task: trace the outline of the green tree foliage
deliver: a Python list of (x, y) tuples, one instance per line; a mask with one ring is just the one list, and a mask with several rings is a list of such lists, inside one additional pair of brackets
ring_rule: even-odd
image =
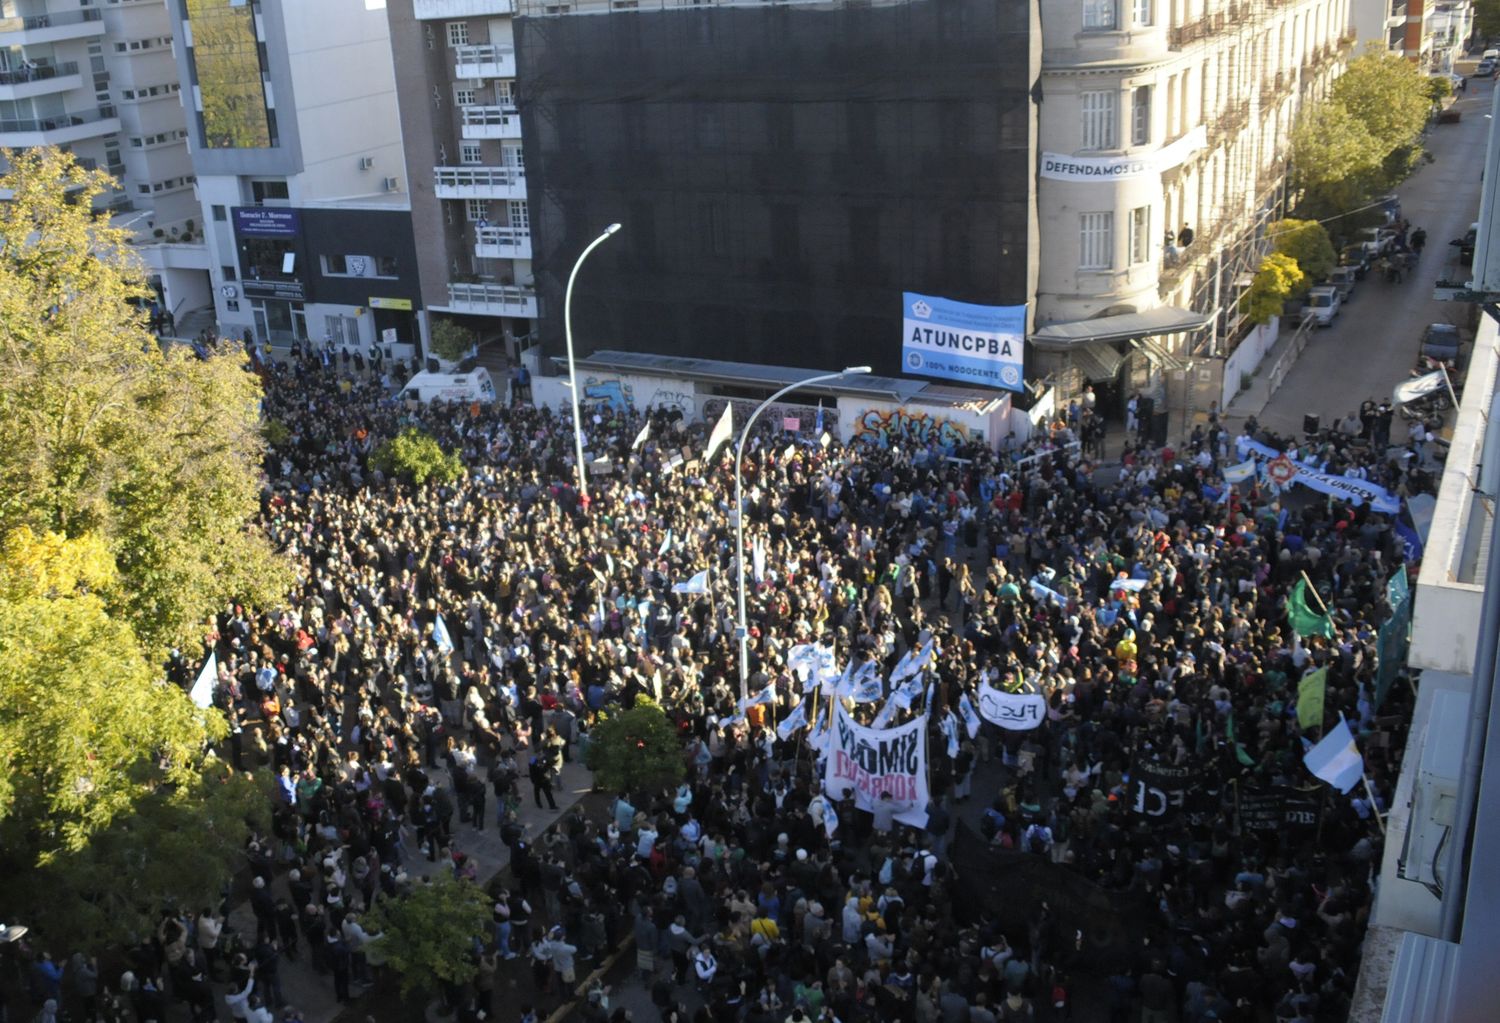
[(371, 465), (388, 475), (395, 475), (422, 486), (431, 480), (441, 483), (451, 483), (462, 475), (463, 467), (458, 455), (444, 452), (440, 444), (430, 435), (414, 427), (410, 427), (382, 443), (371, 456)]
[(0, 206), (0, 350), (7, 371), (0, 375), (0, 538), (21, 527), (71, 538), (95, 534), (107, 544), (121, 573), (106, 610), (123, 618), (153, 661), (171, 645), (189, 645), (208, 611), (237, 596), (273, 605), (289, 579), (262, 536), (246, 526), (258, 507), (258, 466), (262, 451), (258, 410), (259, 384), (236, 351), (201, 361), (181, 346), (163, 354), (130, 301), (145, 297), (144, 268), (121, 232), (90, 211), (91, 200), (109, 183), (106, 175), (85, 171), (54, 148), (4, 153), (11, 169), (0, 182), (14, 197)]
[(1432, 75), (1427, 78), (1427, 89), (1430, 102), (1435, 106), (1440, 105), (1442, 101), (1453, 95), (1454, 89), (1452, 80), (1445, 75)]
[(1487, 38), (1500, 35), (1500, 0), (1475, 0), (1473, 7), (1475, 20), (1476, 34), (1481, 37)]
[(432, 328), (430, 348), (432, 354), (448, 362), (459, 362), (467, 357), (475, 342), (472, 332), (464, 328), (450, 318), (441, 318), (436, 320)]
[(365, 922), (365, 927), (379, 932), (379, 955), (400, 975), (403, 998), (418, 990), (436, 993), (438, 982), (457, 985), (470, 981), (478, 971), (472, 953), (474, 939), (487, 936), (491, 915), (490, 900), (479, 886), (441, 873), (400, 898), (378, 902)]
[(608, 791), (626, 792), (655, 791), (681, 781), (684, 770), (682, 746), (671, 723), (658, 705), (644, 698), (638, 698), (633, 708), (604, 718), (591, 732), (587, 761), (598, 784)]
[(1388, 154), (1417, 143), (1426, 124), (1431, 104), (1427, 79), (1416, 63), (1394, 54), (1369, 52), (1351, 61), (1344, 72), (1333, 84), (1330, 96), (1331, 102), (1341, 105), (1366, 128), (1382, 152)]
[(1296, 183), (1304, 193), (1303, 208), (1319, 217), (1337, 215), (1361, 205), (1373, 194), (1380, 183), (1385, 156), (1372, 134), (1339, 103), (1323, 102), (1309, 106), (1294, 124), (1291, 134), (1291, 153)]
[(1250, 286), (1243, 294), (1240, 300), (1240, 309), (1252, 323), (1260, 325), (1281, 314), (1285, 302), (1302, 283), (1304, 276), (1295, 259), (1282, 253), (1274, 252), (1265, 257)]
[(1287, 218), (1273, 223), (1267, 228), (1267, 235), (1272, 241), (1273, 251), (1291, 257), (1303, 274), (1303, 282), (1294, 290), (1293, 295), (1303, 294), (1315, 281), (1324, 280), (1337, 264), (1337, 255), (1325, 228), (1315, 221), (1300, 220)]

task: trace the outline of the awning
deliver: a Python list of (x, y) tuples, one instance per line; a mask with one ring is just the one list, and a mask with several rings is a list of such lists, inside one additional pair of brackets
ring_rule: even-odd
[(1064, 351), (1095, 343), (1112, 342), (1191, 331), (1207, 326), (1212, 320), (1212, 316), (1174, 307), (1162, 307), (1141, 312), (1098, 317), (1092, 319), (1048, 324), (1035, 330), (1027, 339), (1030, 343), (1043, 350)]
[(1084, 376), (1090, 383), (1103, 383), (1111, 381), (1116, 377), (1120, 366), (1125, 360), (1125, 356), (1110, 346), (1081, 344), (1068, 349), (1066, 357)]

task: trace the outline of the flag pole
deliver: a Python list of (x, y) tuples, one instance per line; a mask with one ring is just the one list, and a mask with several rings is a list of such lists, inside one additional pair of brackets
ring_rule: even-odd
[(1306, 584), (1308, 590), (1318, 602), (1324, 616), (1331, 619), (1331, 613), (1318, 593), (1315, 585), (1304, 570), (1299, 573)]
[(1386, 835), (1386, 827), (1378, 807), (1376, 799), (1367, 773), (1362, 770), (1361, 774), (1361, 778), (1371, 805), (1371, 811), (1379, 826), (1382, 836)]

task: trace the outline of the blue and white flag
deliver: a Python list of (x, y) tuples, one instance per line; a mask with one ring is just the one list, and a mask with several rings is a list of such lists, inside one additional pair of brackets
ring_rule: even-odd
[(212, 706), (213, 698), (218, 679), (216, 652), (211, 652), (190, 691), (190, 697), (195, 705), (201, 708), (208, 708)]
[(873, 671), (873, 662), (871, 662), (869, 675), (858, 681), (850, 698), (856, 704), (872, 703), (881, 699), (884, 694), (884, 686), (878, 674)]
[(977, 735), (981, 726), (981, 721), (967, 693), (962, 693), (959, 702), (960, 712), (965, 724), (968, 734), (971, 739)]
[(673, 530), (669, 528), (657, 552), (658, 557), (664, 556), (671, 548), (673, 541)]
[(807, 722), (806, 713), (806, 701), (804, 700), (781, 722), (777, 726), (777, 735), (784, 742), (797, 731), (806, 726)]
[(1068, 601), (1066, 597), (1047, 586), (1037, 578), (1034, 577), (1030, 582), (1030, 589), (1034, 597), (1039, 601), (1050, 602), (1058, 606), (1066, 606)]
[(894, 716), (898, 706), (897, 702), (893, 697), (885, 702), (871, 723), (871, 727), (878, 730), (886, 728)]
[(438, 614), (432, 626), (432, 636), (435, 644), (442, 653), (450, 653), (455, 648), (442, 615)]
[(1403, 545), (1403, 552), (1405, 560), (1410, 562), (1420, 560), (1424, 551), (1424, 545), (1420, 535), (1414, 527), (1406, 523), (1402, 517), (1398, 516), (1394, 522), (1394, 528)]
[(1223, 476), (1225, 483), (1233, 485), (1252, 479), (1256, 472), (1256, 461), (1252, 458), (1235, 465), (1228, 466), (1224, 469)]
[(912, 703), (922, 694), (924, 687), (924, 679), (922, 674), (918, 673), (910, 678), (899, 688), (892, 693), (891, 702), (901, 709), (909, 709)]
[(1360, 781), (1363, 774), (1363, 761), (1347, 724), (1341, 716), (1338, 725), (1304, 755), (1304, 763), (1315, 776), (1339, 789), (1340, 793), (1347, 793)]
[(939, 722), (940, 731), (947, 737), (947, 755), (951, 760), (959, 754), (959, 742), (957, 720), (950, 714), (946, 714)]
[(703, 594), (708, 592), (708, 570), (704, 569), (694, 575), (686, 582), (674, 584), (672, 588), (672, 593), (691, 594)]
[(730, 728), (745, 723), (745, 718), (743, 714), (729, 715), (719, 718), (717, 724), (721, 728)]
[(767, 685), (760, 691), (740, 702), (740, 710), (742, 714), (751, 707), (759, 705), (770, 705), (775, 703), (776, 695), (774, 683)]
[(872, 676), (878, 686), (879, 680), (874, 661), (866, 661), (856, 666), (856, 659), (851, 657), (837, 683), (835, 693), (840, 699), (853, 697), (857, 689), (863, 687)]
[(1121, 590), (1132, 592), (1141, 592), (1146, 586), (1149, 581), (1145, 579), (1127, 578), (1116, 578), (1110, 584), (1110, 591)]
[(804, 682), (804, 692), (819, 686), (830, 674), (837, 678), (834, 650), (813, 643), (795, 645), (788, 651), (787, 666)]
[(925, 633), (919, 646), (908, 651), (897, 664), (890, 674), (890, 681), (894, 685), (918, 674), (930, 664), (935, 650), (935, 640)]

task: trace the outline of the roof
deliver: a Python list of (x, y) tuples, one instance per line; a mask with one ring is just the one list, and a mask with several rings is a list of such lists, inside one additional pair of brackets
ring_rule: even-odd
[(1029, 342), (1048, 350), (1064, 350), (1091, 343), (1118, 341), (1195, 330), (1207, 326), (1212, 320), (1212, 316), (1168, 306), (1140, 312), (1097, 317), (1091, 319), (1048, 324), (1035, 330), (1028, 338)]
[[(818, 372), (804, 367), (774, 366), (648, 353), (602, 350), (576, 361), (579, 368), (638, 373), (713, 383), (780, 388), (800, 381)], [(1009, 392), (944, 384), (923, 380), (857, 374), (808, 386), (809, 391), (863, 396), (902, 403), (912, 401), (956, 407), (977, 402), (986, 404), (1003, 400)]]

